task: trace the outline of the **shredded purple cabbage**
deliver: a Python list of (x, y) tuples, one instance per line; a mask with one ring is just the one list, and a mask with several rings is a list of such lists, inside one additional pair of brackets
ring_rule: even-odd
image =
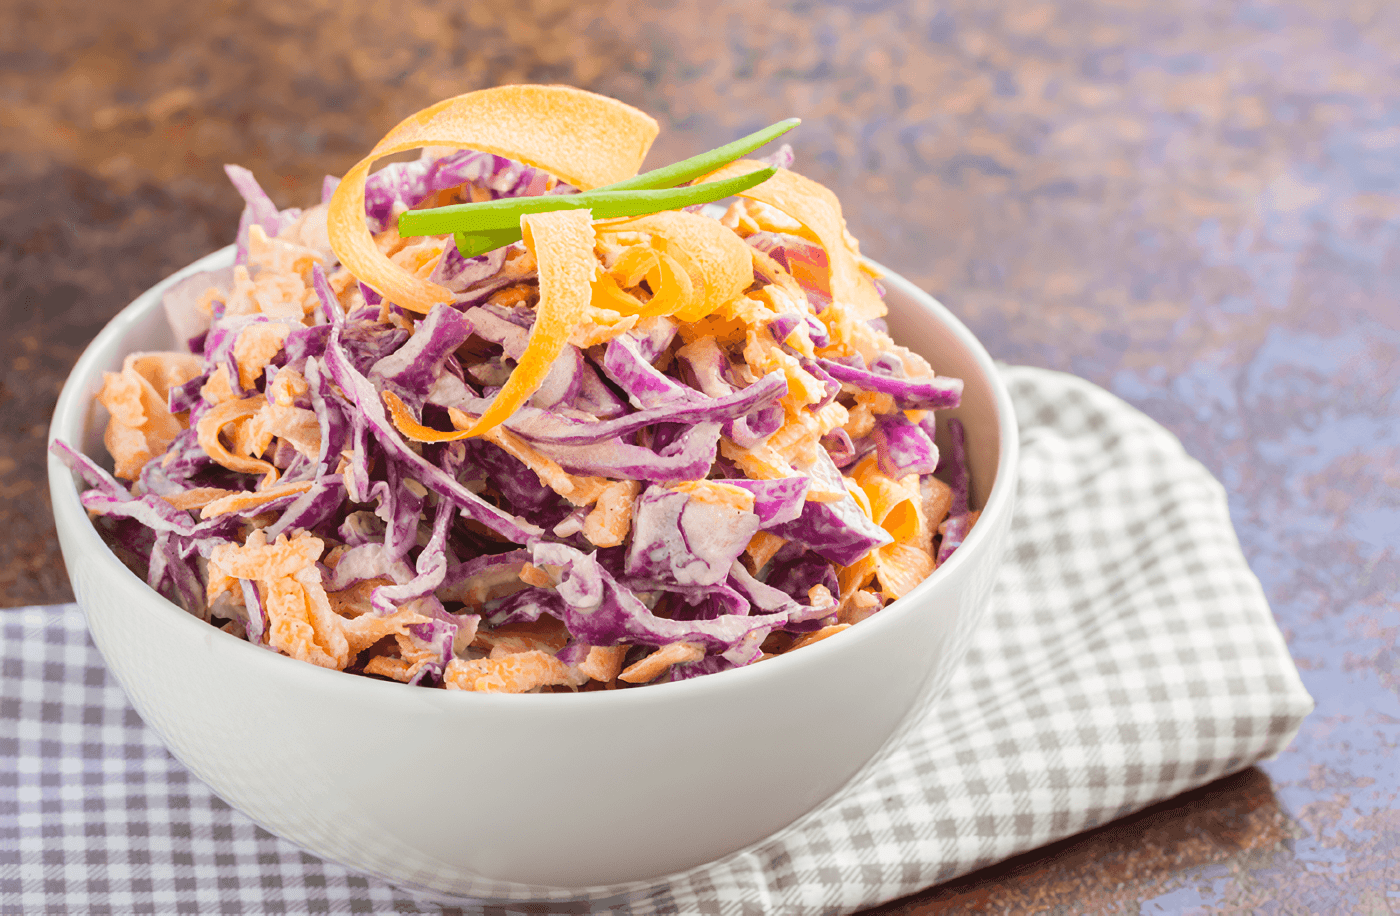
[[(853, 496), (848, 493), (840, 499), (830, 502), (806, 501), (798, 519), (769, 527), (771, 532), (818, 554), (834, 563), (845, 566), (852, 565), (873, 549), (892, 543), (892, 537), (866, 515)], [(825, 451), (820, 449), (813, 464), (805, 470), (812, 480), (818, 481), (831, 490), (844, 491), (844, 478)]]
[(890, 395), (901, 410), (936, 410), (953, 408), (960, 404), (963, 385), (962, 379), (938, 377), (930, 379), (908, 380), (828, 359), (820, 359), (816, 362), (831, 377), (854, 390), (866, 390)]
[(234, 265), (247, 264), (248, 233), (252, 225), (259, 225), (269, 237), (275, 237), (285, 228), (293, 223), (302, 211), (296, 208), (279, 211), (249, 169), (234, 165), (226, 165), (225, 170), (231, 182), (245, 201), (245, 207), (241, 214), (237, 234), (237, 248)]
[(632, 537), (625, 568), (626, 575), (674, 582), (679, 585), (713, 585), (723, 580), (760, 526), (760, 518), (754, 512), (695, 499), (685, 493), (652, 484), (637, 500), (634, 508)]

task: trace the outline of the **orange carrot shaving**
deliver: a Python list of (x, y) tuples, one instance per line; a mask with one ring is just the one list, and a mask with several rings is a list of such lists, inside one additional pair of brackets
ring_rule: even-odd
[(219, 439), (220, 432), (227, 424), (255, 415), (267, 402), (263, 396), (254, 396), (240, 400), (224, 402), (214, 407), (201, 417), (196, 427), (199, 444), (214, 462), (231, 470), (252, 474), (264, 474), (263, 487), (270, 486), (279, 478), (279, 471), (270, 463), (259, 459), (234, 455), (227, 450)]
[(900, 540), (873, 550), (877, 576), (883, 592), (893, 598), (901, 597), (906, 594), (931, 574), (935, 567), (935, 560), (931, 554), (909, 540)]
[(788, 542), (783, 538), (766, 531), (755, 532), (746, 549), (746, 553), (751, 562), (750, 572), (755, 575), (762, 570), (777, 552)]
[(609, 483), (598, 496), (594, 508), (585, 519), (582, 532), (589, 541), (598, 547), (614, 547), (622, 544), (630, 530), (634, 502), (641, 490), (641, 482), (628, 480)]
[(402, 659), (388, 656), (375, 656), (365, 663), (363, 670), (367, 674), (386, 677), (406, 683), (411, 679), (413, 673), (412, 666)]
[(105, 373), (103, 387), (96, 399), (108, 410), (110, 417), (104, 436), (104, 442), (114, 459), (116, 476), (134, 480), (148, 461), (165, 450), (185, 426), (184, 415), (172, 416), (167, 407), (167, 397), (170, 389), (196, 377), (200, 371), (200, 359), (192, 354), (162, 353), (136, 353), (127, 356), (119, 373)]
[(925, 502), (915, 475), (897, 481), (879, 471), (877, 458), (872, 455), (861, 461), (852, 472), (853, 484), (848, 478), (848, 486), (865, 494), (870, 517), (891, 535), (893, 542), (874, 549), (870, 556), (883, 591), (896, 599), (906, 594), (933, 571), (935, 563), (932, 553), (932, 531), (924, 511)]
[(312, 487), (313, 481), (303, 481), (276, 485), (259, 491), (234, 493), (214, 500), (203, 506), (201, 510), (201, 518), (206, 519), (219, 515), (242, 510), (271, 501), (283, 496), (305, 492)]
[(232, 389), (228, 367), (221, 364), (209, 377), (208, 381), (201, 387), (200, 392), (201, 399), (211, 405), (218, 405), (227, 401), (236, 400), (237, 396)]
[(407, 407), (395, 393), (386, 389), (382, 395), (385, 404), (389, 411), (391, 420), (400, 433), (412, 441), (428, 443), (455, 441), (466, 437), (462, 431), (446, 432), (427, 427), (416, 421)]
[(868, 554), (849, 566), (839, 567), (837, 571), (840, 595), (843, 603), (858, 590), (864, 588), (873, 578), (875, 574), (875, 561), (872, 554)]
[(341, 628), (342, 619), (334, 613), (326, 596), (316, 564), (325, 546), (321, 540), (301, 531), (290, 540), (284, 533), (273, 543), (268, 543), (261, 529), (252, 531), (243, 545), (225, 544), (215, 547), (209, 558), (211, 591), (217, 574), (221, 583), (227, 582), (227, 577), (257, 581), (268, 623), (267, 644), (291, 656), (323, 667), (343, 669), (350, 659), (349, 644)]
[[(593, 287), (592, 302), (595, 309), (616, 311), (619, 315), (633, 315), (645, 317), (660, 317), (674, 314), (693, 300), (694, 284), (685, 269), (675, 258), (644, 245), (636, 245), (626, 250), (612, 269), (600, 274)], [(654, 294), (645, 302), (625, 290), (638, 286), (645, 279)]]
[(235, 491), (212, 487), (199, 487), (171, 494), (162, 495), (161, 498), (177, 509), (184, 510), (200, 509), (210, 503), (227, 496), (237, 495), (239, 491)]
[(622, 665), (628, 650), (626, 645), (606, 647), (592, 646), (583, 662), (578, 665), (578, 670), (589, 678), (602, 682), (610, 682), (617, 678), (622, 669)]
[(570, 675), (569, 668), (552, 655), (536, 650), (532, 650), (495, 659), (486, 658), (469, 661), (455, 658), (450, 661), (444, 673), (444, 684), (448, 689), (500, 693), (521, 693), (544, 686), (566, 683)]
[(697, 661), (705, 656), (704, 648), (697, 644), (680, 641), (665, 645), (620, 673), (619, 679), (632, 683), (646, 683), (655, 679), (670, 669), (673, 665)]
[(351, 659), (387, 635), (404, 635), (408, 633), (408, 627), (421, 624), (430, 623), (432, 619), (405, 608), (399, 608), (389, 616), (381, 617), (373, 613), (367, 613), (352, 619), (341, 618), (340, 627), (347, 640), (348, 649)]
[(555, 581), (546, 571), (529, 562), (525, 562), (520, 571), (519, 577), (522, 582), (532, 586), (550, 588), (554, 587)]
[[(732, 231), (716, 220), (677, 209), (599, 225), (599, 233), (642, 233), (651, 236), (651, 245), (658, 254), (650, 260), (647, 270), (663, 269), (661, 290), (677, 290), (669, 299), (659, 292), (645, 308), (644, 314), (651, 316), (675, 314), (683, 321), (695, 321), (708, 315), (720, 306), (739, 296), (753, 281), (753, 263), (749, 247)], [(625, 255), (611, 273), (624, 286), (634, 286), (642, 279), (637, 269), (642, 263), (633, 264)], [(674, 275), (667, 284), (664, 269), (668, 260), (683, 266), (689, 282), (682, 285)], [(630, 277), (619, 278), (619, 267), (629, 268)], [(680, 291), (683, 285), (689, 287), (688, 296)]]

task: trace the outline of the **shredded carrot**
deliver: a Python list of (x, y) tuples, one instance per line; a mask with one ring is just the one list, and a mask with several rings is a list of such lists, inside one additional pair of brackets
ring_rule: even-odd
[(623, 543), (630, 529), (634, 503), (641, 490), (640, 482), (628, 480), (609, 483), (599, 495), (593, 509), (585, 519), (582, 531), (585, 538), (598, 547), (614, 547)]
[(207, 519), (219, 515), (239, 511), (268, 502), (283, 496), (307, 492), (313, 485), (313, 481), (284, 483), (258, 491), (234, 493), (214, 500), (204, 505), (201, 510), (201, 518)]
[(226, 496), (235, 495), (240, 491), (235, 491), (212, 487), (199, 487), (171, 494), (164, 495), (160, 497), (175, 508), (182, 510), (191, 510), (200, 509), (212, 502)]
[(137, 353), (126, 356), (120, 373), (105, 373), (103, 387), (96, 400), (109, 410), (110, 417), (104, 436), (104, 442), (114, 459), (116, 476), (134, 480), (148, 461), (165, 450), (185, 426), (182, 416), (172, 415), (167, 407), (167, 397), (170, 389), (197, 376), (200, 371), (200, 359), (190, 354), (162, 353)]
[(279, 473), (273, 465), (260, 459), (238, 456), (229, 452), (219, 439), (219, 433), (227, 425), (237, 420), (253, 416), (267, 403), (264, 397), (254, 396), (240, 400), (224, 402), (214, 407), (201, 417), (196, 427), (199, 444), (214, 462), (229, 469), (243, 473), (264, 474), (263, 487), (269, 486), (277, 480)]
[(584, 661), (578, 665), (579, 671), (590, 678), (602, 682), (610, 682), (617, 678), (622, 669), (622, 665), (628, 650), (626, 644), (608, 647), (591, 646)]
[(751, 563), (750, 572), (756, 575), (788, 541), (770, 532), (759, 530), (751, 539), (746, 551)]
[[(857, 252), (852, 251), (847, 242), (849, 238), (839, 201), (831, 191), (818, 183), (786, 169), (780, 169), (773, 177), (739, 195), (773, 206), (795, 219), (814, 234), (827, 253), (833, 299), (853, 308), (860, 319), (867, 320), (883, 316), (886, 309), (870, 277), (862, 271)], [(750, 172), (762, 165), (752, 160), (738, 160), (705, 177), (703, 181), (721, 180)]]
[(618, 675), (619, 679), (632, 683), (645, 683), (656, 679), (677, 664), (692, 662), (702, 659), (705, 654), (703, 647), (694, 643), (679, 641), (664, 646), (629, 667)]
[(521, 693), (541, 687), (566, 683), (569, 677), (569, 668), (552, 655), (536, 650), (532, 650), (493, 659), (486, 658), (470, 661), (454, 658), (447, 665), (444, 675), (444, 684), (449, 689), (498, 693)]

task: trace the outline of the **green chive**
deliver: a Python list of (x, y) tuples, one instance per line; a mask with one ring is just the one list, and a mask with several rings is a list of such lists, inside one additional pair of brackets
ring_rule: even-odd
[(670, 188), (710, 173), (784, 134), (801, 123), (799, 118), (789, 118), (715, 149), (659, 169), (640, 174), (632, 178), (605, 187), (599, 190), (620, 190)]
[(462, 232), (469, 235), (486, 235), (493, 230), (519, 229), (521, 215), (571, 209), (592, 209), (594, 220), (636, 216), (712, 202), (736, 194), (760, 184), (775, 174), (777, 168), (769, 167), (732, 178), (688, 187), (652, 190), (594, 190), (575, 194), (509, 198), (423, 210), (408, 210), (399, 217), (399, 235), (406, 237)]
[(400, 236), (407, 237), (453, 232), (459, 252), (465, 257), (473, 257), (520, 240), (519, 218), (521, 214), (566, 209), (592, 208), (595, 219), (637, 216), (718, 200), (759, 184), (776, 172), (771, 168), (698, 187), (707, 189), (692, 198), (684, 193), (699, 190), (694, 187), (671, 192), (674, 196), (646, 193), (667, 190), (710, 173), (782, 135), (802, 122), (792, 117), (707, 152), (627, 180), (576, 195), (516, 198), (407, 212), (399, 217)]

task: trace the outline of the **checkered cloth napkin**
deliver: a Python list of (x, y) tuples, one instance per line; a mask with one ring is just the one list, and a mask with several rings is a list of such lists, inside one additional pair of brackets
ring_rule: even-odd
[[(586, 901), (493, 905), (448, 902), (446, 912), (841, 913), (888, 901), (1140, 809), (1280, 752), (1312, 708), (1259, 586), (1240, 553), (1220, 486), (1163, 428), (1106, 392), (1071, 376), (1028, 368), (1005, 369), (1023, 435), (1018, 513), (993, 606), (947, 695), (929, 707), (901, 746), (830, 802), (760, 846), (653, 886)], [(132, 711), (87, 639), (81, 615), (72, 605), (0, 610), (0, 912), (440, 913), (443, 905), (308, 855), (253, 825), (189, 775)]]

